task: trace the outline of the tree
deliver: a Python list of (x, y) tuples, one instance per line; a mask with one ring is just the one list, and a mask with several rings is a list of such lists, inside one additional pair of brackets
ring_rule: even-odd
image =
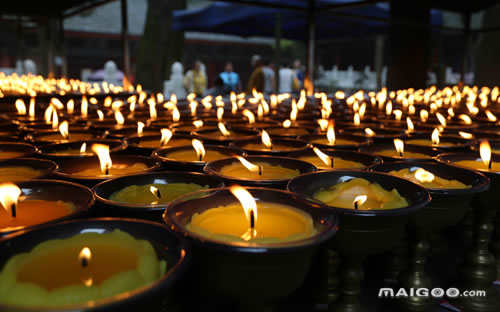
[(153, 91), (162, 91), (163, 81), (168, 78), (171, 64), (176, 61), (182, 60), (184, 41), (184, 32), (172, 31), (172, 10), (186, 9), (186, 0), (148, 0), (148, 7), (144, 31), (143, 35), (140, 40), (137, 53), (136, 70), (136, 81), (141, 84), (145, 89)]

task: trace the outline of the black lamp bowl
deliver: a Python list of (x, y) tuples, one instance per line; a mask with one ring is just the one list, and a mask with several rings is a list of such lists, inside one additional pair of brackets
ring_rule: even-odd
[(335, 214), (327, 213), (318, 205), (289, 192), (272, 189), (251, 187), (247, 189), (258, 202), (270, 202), (294, 207), (310, 214), (313, 219), (317, 233), (310, 237), (302, 240), (270, 244), (257, 244), (250, 242), (226, 242), (213, 239), (209, 239), (188, 230), (186, 226), (190, 221), (193, 214), (202, 212), (215, 207), (238, 203), (237, 199), (231, 194), (228, 188), (205, 190), (194, 193), (170, 203), (163, 216), (164, 220), (171, 229), (189, 238), (193, 246), (194, 272), (192, 285), (200, 290), (201, 295), (210, 300), (218, 299), (225, 302), (229, 299), (243, 305), (268, 303), (286, 297), (303, 284), (306, 276), (311, 267), (312, 258), (320, 244), (330, 239), (335, 233), (337, 229), (337, 218)]
[[(170, 125), (170, 128), (176, 132), (174, 133), (185, 134), (190, 134), (195, 131), (210, 129), (214, 129), (214, 127), (217, 127), (217, 122), (213, 121), (209, 121), (203, 120), (203, 126), (199, 128), (196, 128), (193, 124), (193, 122), (174, 123)], [(153, 122), (152, 126), (158, 128), (158, 129), (161, 127), (157, 127)]]
[(371, 168), (374, 171), (388, 173), (395, 170), (408, 169), (412, 171), (422, 168), (441, 178), (457, 180), (471, 187), (461, 189), (451, 188), (427, 188), (432, 197), (431, 203), (417, 212), (415, 220), (418, 226), (433, 230), (438, 230), (458, 223), (463, 217), (466, 211), (470, 207), (470, 203), (474, 195), (486, 191), (489, 187), (489, 180), (485, 175), (475, 171), (466, 169), (459, 167), (433, 161), (426, 162), (395, 162), (376, 165)]
[(409, 157), (405, 158), (403, 153), (403, 157), (396, 155), (392, 156), (382, 155), (381, 152), (388, 150), (395, 151), (394, 143), (377, 143), (360, 149), (360, 152), (378, 156), (382, 159), (384, 163), (388, 162), (403, 161), (428, 161), (439, 154), (439, 152), (430, 148), (424, 146), (408, 145), (404, 145), (404, 153), (416, 153), (428, 156), (427, 157), (423, 157), (418, 156), (418, 158), (413, 157)]
[[(129, 174), (102, 176), (86, 176), (75, 174), (79, 171), (85, 170), (89, 168), (95, 168), (99, 169), (100, 167), (99, 159), (95, 156), (94, 157), (76, 158), (71, 158), (59, 159), (58, 162), (59, 167), (55, 174), (58, 178), (71, 181), (82, 184), (89, 187), (92, 187), (100, 182)], [(135, 155), (129, 155), (111, 154), (113, 164), (134, 165), (132, 164), (140, 163), (145, 164), (147, 168), (143, 172), (155, 171), (159, 168), (160, 164), (155, 160), (153, 158)]]
[[(277, 188), (285, 188), (290, 179), (268, 179), (256, 180), (243, 177), (232, 177), (221, 174), (220, 172), (223, 167), (236, 163), (241, 163), (237, 158), (232, 157), (229, 158), (208, 162), (204, 168), (204, 172), (208, 174), (212, 174), (223, 180), (226, 185), (238, 184), (246, 186), (268, 187)], [(310, 163), (291, 158), (270, 156), (249, 156), (245, 158), (251, 163), (262, 162), (272, 165), (295, 170), (299, 170), (300, 174), (312, 172), (316, 171), (316, 167)]]
[(376, 144), (381, 143), (392, 142), (396, 138), (402, 138), (406, 137), (404, 130), (392, 128), (369, 128), (375, 132), (375, 135), (371, 137), (366, 134), (364, 128), (348, 127), (341, 129), (341, 133), (349, 134), (360, 138), (366, 140), (371, 141)]
[[(25, 157), (35, 156), (37, 153), (37, 148), (30, 144), (24, 143), (16, 143), (12, 142), (14, 143), (0, 143), (0, 159), (16, 158)], [(19, 153), (19, 155), (12, 157), (6, 157), (1, 155), (5, 152), (10, 152)]]
[[(161, 139), (161, 135), (146, 135), (139, 137), (132, 137), (127, 139), (128, 147), (127, 151), (131, 152), (132, 154), (136, 154), (146, 156), (150, 156), (156, 149), (161, 148), (160, 143)], [(167, 145), (176, 146), (175, 141), (180, 139), (185, 140), (191, 141), (193, 137), (191, 135), (183, 134), (178, 134), (174, 133), (171, 139)], [(148, 147), (139, 145), (144, 141), (158, 142), (158, 147)], [(181, 145), (185, 145), (184, 143)]]
[[(61, 218), (55, 219), (45, 223), (31, 226), (23, 226), (4, 228), (0, 228), (0, 240), (5, 236), (15, 232), (23, 233), (35, 228), (37, 228), (44, 224), (60, 222), (66, 220), (80, 218), (86, 216), (90, 207), (94, 204), (94, 196), (92, 192), (89, 188), (78, 184), (65, 181), (42, 179), (38, 179), (36, 180), (26, 181), (15, 184), (22, 190), (23, 197), (24, 196), (30, 200), (44, 200), (55, 201), (59, 200), (73, 204), (74, 208), (73, 212)], [(1, 256), (5, 256), (4, 252)]]
[[(309, 145), (303, 141), (291, 139), (275, 138), (271, 138), (272, 142), (272, 149), (266, 148), (263, 144), (261, 138), (253, 138), (255, 139), (241, 140), (233, 142), (230, 146), (234, 147), (249, 155), (259, 155), (282, 156), (286, 156), (293, 152), (303, 151), (309, 149)], [(249, 147), (250, 144), (255, 144), (261, 146), (260, 148)]]
[[(95, 157), (95, 154), (91, 150), (91, 146), (94, 144), (101, 144), (108, 145), (110, 149), (110, 152), (118, 152), (124, 150), (127, 146), (126, 142), (118, 140), (95, 139), (95, 140), (76, 141), (72, 142), (64, 143), (55, 143), (44, 145), (39, 148), (39, 153), (41, 157), (47, 158), (53, 160), (57, 162), (59, 159), (68, 158), (74, 158)], [(82, 154), (78, 153), (72, 153), (67, 151), (74, 150), (79, 151), (84, 142), (87, 146), (87, 152)]]
[(293, 139), (298, 137), (312, 134), (315, 130), (311, 126), (311, 128), (305, 126), (301, 127), (297, 127), (297, 126), (286, 128), (279, 126), (275, 126), (273, 127), (269, 127), (265, 129), (269, 134), (270, 136), (275, 137), (291, 138)]
[[(437, 161), (447, 164), (452, 165), (459, 166), (454, 163), (464, 160), (477, 161), (480, 166), (480, 169), (471, 169), (479, 172), (487, 176), (490, 180), (490, 187), (488, 191), (479, 194), (479, 198), (484, 207), (491, 207), (491, 209), (495, 209), (499, 210), (500, 202), (500, 198), (498, 195), (500, 191), (500, 172), (496, 171), (491, 171), (487, 170), (486, 166), (482, 162), (479, 153), (470, 152), (468, 153), (447, 153), (439, 154), (436, 158)], [(492, 161), (496, 162), (500, 162), (500, 154), (496, 154), (492, 153), (491, 155)]]
[[(155, 150), (152, 154), (152, 157), (158, 160), (162, 163), (162, 168), (168, 170), (178, 171), (199, 172), (203, 172), (203, 168), (207, 163), (207, 161), (188, 161), (171, 157), (169, 154), (179, 151), (189, 151), (195, 153), (192, 145), (188, 145), (186, 146), (180, 146), (163, 148)], [(211, 151), (215, 151), (225, 155), (228, 157), (231, 157), (235, 155), (243, 155), (242, 151), (238, 149), (226, 146), (214, 145), (204, 145), (205, 149), (208, 153)]]
[[(475, 143), (475, 140), (465, 139), (460, 137), (444, 135), (445, 136), (440, 136), (440, 144), (435, 146), (433, 145), (424, 145), (428, 148), (435, 150), (439, 152), (452, 152), (465, 151), (470, 150), (471, 146)], [(411, 143), (411, 140), (418, 139), (429, 140), (427, 141), (431, 142), (431, 137), (427, 134), (413, 134), (408, 137), (405, 141), (405, 147), (414, 145), (419, 146), (424, 146), (417, 144)], [(450, 143), (450, 145), (444, 145), (441, 143)]]
[[(353, 142), (348, 144), (337, 143), (334, 145), (329, 145), (326, 141), (326, 134), (314, 134), (312, 135), (302, 136), (297, 139), (300, 140), (307, 144), (311, 144), (321, 149), (336, 149), (353, 150), (357, 150), (362, 147), (367, 146), (371, 143), (367, 140), (358, 136), (351, 135), (347, 134), (336, 134), (336, 140), (347, 140)], [(319, 139), (325, 139), (325, 143), (317, 143), (313, 141)]]
[[(40, 243), (50, 240), (63, 239), (86, 232), (93, 232), (101, 234), (119, 230), (129, 233), (137, 239), (146, 240), (152, 244), (159, 259), (166, 261), (168, 270), (165, 275), (155, 282), (149, 285), (99, 301), (94, 301), (74, 306), (56, 307), (23, 307), (0, 304), (0, 310), (16, 312), (84, 312), (91, 311), (99, 312), (112, 311), (137, 311), (142, 309), (146, 311), (159, 311), (173, 302), (176, 290), (175, 285), (181, 281), (191, 262), (191, 248), (186, 240), (174, 234), (160, 224), (143, 220), (120, 218), (101, 218), (95, 219), (74, 220), (38, 228), (32, 231), (24, 231), (6, 237), (0, 241), (0, 268), (4, 265), (10, 257), (16, 254), (28, 252)], [(45, 272), (45, 274), (54, 274), (54, 272)]]
[(258, 120), (257, 118), (253, 124), (248, 123), (246, 119), (239, 119), (241, 120), (231, 122), (231, 124), (244, 129), (249, 129), (257, 131), (271, 127), (275, 127), (279, 125), (278, 124), (277, 122), (273, 120), (265, 118), (266, 119)]
[(210, 188), (217, 188), (223, 186), (223, 182), (213, 176), (199, 173), (187, 172), (164, 171), (150, 173), (129, 175), (101, 182), (92, 188), (96, 197), (96, 206), (93, 212), (99, 216), (127, 217), (145, 219), (158, 222), (161, 222), (161, 216), (168, 203), (155, 204), (149, 203), (140, 204), (115, 201), (110, 199), (113, 193), (119, 191), (128, 186), (133, 185), (163, 184), (178, 183), (193, 183)]
[[(105, 133), (105, 138), (110, 139), (124, 139), (134, 137), (138, 136), (137, 135), (137, 127), (127, 127), (127, 128), (115, 130), (107, 131), (106, 135)], [(160, 129), (155, 129), (150, 126), (145, 126), (143, 130), (143, 135), (141, 136), (157, 135), (160, 133)]]
[[(28, 167), (35, 170), (39, 171), (41, 173), (36, 177), (32, 178), (28, 178), (20, 177), (19, 181), (29, 180), (34, 179), (38, 179), (51, 176), (57, 169), (58, 167), (56, 163), (52, 161), (43, 159), (35, 158), (14, 158), (10, 159), (0, 160), (0, 168), (7, 167)], [(13, 181), (3, 181), (6, 182), (15, 182)], [(0, 180), (3, 180), (3, 177), (0, 177)]]
[[(364, 153), (353, 151), (346, 150), (324, 149), (325, 150), (320, 150), (329, 156), (331, 156), (345, 160), (350, 161), (357, 162), (362, 164), (364, 168), (368, 168), (375, 165), (383, 163), (380, 157)], [(318, 162), (312, 164), (316, 166), (318, 171), (321, 170), (349, 169), (356, 169), (354, 168), (349, 168), (335, 167), (335, 161), (334, 164), (334, 168), (326, 168), (325, 165), (315, 153), (313, 149), (309, 149), (304, 151), (292, 153), (288, 155), (288, 157), (300, 160), (307, 161), (301, 158), (310, 156), (316, 158)], [(322, 166), (318, 166), (319, 163)]]
[(227, 145), (233, 142), (255, 138), (258, 134), (258, 132), (252, 129), (241, 128), (231, 127), (227, 127), (230, 132), (234, 132), (237, 136), (223, 136), (220, 132), (218, 128), (206, 129), (192, 132), (193, 137), (197, 138), (201, 140), (207, 144), (218, 145)]
[(129, 128), (137, 130), (137, 124), (130, 121), (122, 125), (118, 125), (115, 121), (104, 121), (102, 122), (94, 123), (90, 126), (90, 130), (95, 133), (105, 133), (106, 131), (110, 132), (119, 130), (123, 130), (124, 131)]
[(32, 140), (35, 145), (40, 146), (57, 143), (68, 143), (78, 141), (83, 141), (96, 139), (100, 138), (96, 134), (91, 132), (88, 130), (73, 130), (72, 131), (70, 127), (69, 133), (69, 137), (65, 138), (57, 131), (44, 132), (40, 133), (33, 133), (29, 135), (30, 139)]

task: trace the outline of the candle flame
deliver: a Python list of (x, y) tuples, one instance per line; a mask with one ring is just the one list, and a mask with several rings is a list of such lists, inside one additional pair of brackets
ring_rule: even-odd
[(472, 123), (472, 119), (468, 115), (464, 114), (460, 114), (458, 117), (463, 121), (464, 121), (464, 123), (468, 125)]
[(80, 153), (82, 154), (86, 153), (87, 145), (85, 141), (84, 144), (83, 142), (80, 149)]
[(112, 103), (112, 98), (110, 96), (106, 96), (106, 98), (104, 100), (104, 107), (111, 107)]
[(166, 128), (164, 128), (159, 131), (161, 131), (161, 135), (160, 144), (162, 146), (169, 144), (168, 143), (171, 139), (173, 135), (173, 132), (170, 130)]
[(157, 114), (156, 105), (155, 101), (148, 101), (149, 107), (150, 119), (153, 120), (157, 120)]
[(377, 134), (370, 128), (365, 128), (364, 131), (366, 135), (366, 136), (371, 137), (375, 136)]
[(35, 117), (35, 98), (33, 97), (30, 98), (29, 111), (29, 115), (30, 119), (34, 119)]
[(356, 208), (354, 209), (359, 209), (359, 207), (365, 203), (367, 199), (367, 195), (359, 195), (355, 197), (353, 201), (353, 206)]
[(204, 123), (202, 120), (195, 120), (194, 122), (193, 120), (193, 125), (198, 129), (202, 127), (203, 127)]
[(440, 123), (443, 127), (446, 127), (447, 124), (446, 119), (441, 113), (437, 112), (436, 115), (437, 118)]
[(137, 121), (137, 134), (138, 136), (142, 136), (143, 134), (143, 130), (145, 126), (145, 124), (144, 123), (139, 121), (138, 123)]
[(230, 134), (230, 133), (222, 122), (219, 122), (218, 125), (218, 127), (223, 136), (229, 136)]
[(387, 116), (390, 116), (392, 113), (392, 102), (390, 101), (388, 102), (387, 103), (385, 108), (385, 112)]
[(26, 115), (26, 106), (23, 100), (21, 99), (17, 99), (15, 102), (15, 106), (19, 115)]
[(318, 157), (322, 160), (325, 165), (329, 167), (333, 167), (333, 157), (331, 157), (325, 153), (320, 150), (319, 148), (315, 147), (313, 147), (313, 150)]
[[(83, 247), (78, 256), (78, 260), (81, 266), (85, 268), (86, 267), (88, 266), (92, 258), (92, 254), (90, 248), (86, 247)], [(88, 279), (83, 280), (83, 282), (85, 285), (85, 286), (89, 287), (91, 286), (93, 282), (92, 278), (88, 278)]]
[(173, 111), (172, 109), (172, 119), (174, 122), (178, 122), (179, 121), (181, 116), (180, 117), (180, 112), (177, 107), (174, 107)]
[(123, 114), (120, 112), (122, 111), (116, 110), (114, 114), (114, 115), (117, 125), (122, 125), (126, 122), (125, 121)]
[(328, 127), (329, 122), (327, 121), (329, 120), (324, 119), (320, 119), (317, 121), (320, 127), (321, 131), (326, 131)]
[(473, 134), (466, 132), (460, 131), (458, 132), (461, 137), (465, 139), (472, 139), (474, 137)]
[[(150, 189), (150, 191), (155, 197), (159, 199), (160, 197), (159, 189), (156, 187), (152, 185), (151, 184), (149, 191)], [(156, 203), (158, 202), (153, 202)]]
[(242, 111), (242, 115), (246, 117), (248, 120), (249, 124), (254, 124), (255, 122), (255, 116), (250, 110), (246, 109), (245, 109)]
[(191, 116), (196, 116), (197, 109), (198, 105), (198, 102), (196, 101), (192, 101), (189, 103), (189, 107), (191, 112)]
[(3, 207), (7, 212), (11, 212), (12, 207), (17, 205), (19, 198), (22, 193), (21, 189), (16, 185), (11, 183), (3, 183), (1, 184), (0, 185), (0, 202)]
[(192, 145), (197, 155), (197, 158), (201, 161), (205, 158), (206, 152), (206, 151), (203, 144), (200, 140), (196, 139), (193, 139), (192, 141)]
[(327, 133), (327, 137), (328, 143), (330, 145), (335, 145), (336, 137), (335, 133), (334, 124), (332, 120), (331, 119), (328, 125)]
[(74, 113), (74, 100), (72, 99), (70, 99), (66, 104), (67, 113), (70, 114), (70, 115)]
[(283, 128), (290, 128), (290, 127), (292, 123), (289, 119), (286, 119), (282, 124)]
[(82, 97), (81, 106), (81, 117), (85, 119), (88, 117), (88, 102), (86, 96), (84, 96)]
[(224, 113), (224, 108), (222, 107), (218, 107), (217, 110), (217, 119), (218, 121), (222, 121)]
[(432, 144), (435, 145), (439, 145), (440, 141), (439, 134), (440, 136), (439, 130), (436, 128), (435, 128), (432, 133), (431, 136)]
[(261, 120), (264, 114), (264, 110), (262, 105), (260, 104), (259, 103), (257, 110), (257, 115), (259, 120)]
[(262, 142), (267, 148), (271, 149), (272, 147), (272, 142), (270, 137), (268, 133), (264, 130), (262, 130), (261, 137)]
[(483, 140), (480, 144), (480, 156), (484, 164), (488, 167), (490, 166), (491, 156), (491, 148), (489, 143), (487, 140)]
[(404, 151), (404, 142), (400, 139), (395, 139), (393, 140), (396, 151), (401, 155), (403, 155)]
[(401, 120), (402, 116), (402, 111), (398, 109), (399, 110), (394, 110), (393, 113), (395, 117), (396, 120), (399, 121)]
[[(244, 188), (238, 185), (234, 185), (229, 188), (229, 191), (237, 198), (241, 205), (244, 211), (245, 216), (248, 222), (251, 223), (252, 215), (253, 213), (253, 219), (256, 224), (258, 216), (257, 209), (257, 204), (255, 200), (251, 194)], [(242, 237), (243, 239), (248, 240), (254, 237), (256, 233), (245, 233)], [(250, 229), (252, 232), (256, 229)]]
[(104, 114), (101, 110), (97, 110), (96, 112), (98, 116), (99, 121), (103, 121), (104, 119)]
[(109, 146), (104, 144), (93, 144), (91, 148), (93, 152), (97, 155), (100, 163), (101, 172), (104, 174), (108, 174), (109, 170), (112, 166), (112, 161), (110, 155)]
[(360, 124), (360, 115), (357, 113), (354, 114), (353, 122), (355, 126), (359, 126)]
[(262, 169), (259, 166), (252, 163), (247, 160), (241, 156), (235, 156), (241, 163), (245, 168), (252, 172), (258, 172)]
[(487, 117), (490, 122), (496, 122), (497, 120), (497, 118), (491, 111), (487, 110), (486, 109), (485, 113)]
[(59, 126), (59, 131), (62, 137), (66, 139), (67, 138), (69, 137), (69, 125), (68, 121), (63, 121)]
[(54, 108), (52, 115), (52, 129), (58, 129), (59, 124), (59, 120), (58, 115), (56, 110)]
[(419, 182), (426, 183), (426, 182), (429, 183), (431, 182), (435, 179), (435, 175), (428, 171), (422, 168), (420, 168), (415, 171), (415, 177)]
[(425, 123), (426, 122), (427, 122), (429, 114), (427, 110), (423, 109), (421, 110), (420, 111), (420, 117), (421, 121)]

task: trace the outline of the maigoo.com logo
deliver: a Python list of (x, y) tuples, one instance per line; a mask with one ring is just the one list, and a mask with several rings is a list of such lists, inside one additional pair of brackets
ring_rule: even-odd
[(486, 290), (469, 290), (461, 291), (456, 288), (449, 288), (445, 290), (442, 288), (408, 288), (410, 289), (402, 288), (397, 289), (391, 288), (380, 288), (378, 294), (378, 298), (391, 298), (414, 297), (427, 297), (442, 298), (445, 296), (449, 298), (455, 298), (460, 296), (465, 297), (486, 296)]

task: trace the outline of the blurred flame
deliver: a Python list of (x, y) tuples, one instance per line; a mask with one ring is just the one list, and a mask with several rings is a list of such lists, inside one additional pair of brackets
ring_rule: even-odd
[(335, 133), (333, 121), (330, 121), (328, 125), (327, 134), (327, 138), (329, 146), (330, 145), (335, 145), (336, 138)]
[(353, 205), (356, 209), (360, 209), (358, 208), (365, 203), (367, 199), (367, 195), (359, 195), (355, 197), (353, 201)]
[(465, 114), (461, 114), (458, 116), (463, 122), (464, 120), (464, 123), (468, 125), (472, 123), (472, 119), (467, 115)]
[[(257, 212), (257, 205), (255, 200), (249, 192), (244, 188), (238, 185), (234, 185), (229, 188), (230, 192), (238, 199), (244, 211), (247, 220), (251, 225), (252, 221), (252, 214), (253, 216), (253, 222), (257, 222), (258, 215)], [(254, 228), (249, 227), (249, 231), (248, 231), (241, 236), (245, 240), (250, 240), (256, 236), (256, 232)]]
[(172, 119), (174, 122), (178, 122), (180, 119), (180, 112), (177, 107), (174, 107), (173, 111), (172, 109)]
[(261, 171), (261, 168), (259, 166), (252, 163), (247, 160), (241, 156), (235, 156), (241, 163), (245, 168), (252, 172), (257, 172)]
[(489, 143), (487, 140), (483, 140), (480, 144), (480, 156), (484, 164), (488, 167), (490, 167), (491, 155), (491, 148)]
[(84, 144), (83, 142), (80, 148), (80, 152), (81, 154), (86, 153), (87, 145), (85, 141)]
[(81, 106), (81, 117), (85, 119), (88, 117), (88, 102), (86, 96), (84, 96), (82, 97)]
[(30, 119), (34, 119), (35, 117), (35, 98), (33, 97), (30, 98), (29, 111), (29, 115)]
[(70, 114), (70, 115), (74, 113), (74, 100), (72, 99), (70, 99), (66, 104), (67, 113)]
[(421, 110), (420, 111), (420, 117), (421, 121), (425, 123), (426, 122), (427, 122), (429, 114), (427, 110), (423, 109)]
[(15, 106), (19, 115), (26, 115), (26, 106), (23, 100), (21, 99), (17, 99), (15, 102)]
[[(150, 191), (155, 197), (159, 199), (161, 197), (159, 191), (160, 190), (156, 187), (152, 185), (151, 184), (149, 191), (150, 189)], [(157, 203), (156, 201), (155, 203)]]
[(245, 109), (242, 111), (242, 115), (246, 117), (248, 120), (249, 124), (254, 124), (255, 122), (255, 116), (250, 110), (246, 109)]
[(218, 127), (223, 136), (229, 136), (230, 134), (230, 133), (222, 122), (219, 122), (218, 125)]
[(290, 120), (288, 119), (286, 119), (282, 124), (283, 128), (290, 128), (291, 124), (292, 124)]
[(375, 136), (377, 134), (370, 128), (365, 128), (364, 131), (366, 135), (366, 136), (371, 137)]
[(222, 107), (218, 107), (217, 110), (217, 119), (218, 121), (222, 121), (224, 113), (224, 108)]
[(317, 121), (320, 127), (321, 131), (326, 131), (328, 127), (329, 122), (327, 121), (329, 120), (324, 119), (320, 119)]
[(59, 124), (59, 120), (58, 115), (56, 110), (54, 108), (52, 115), (52, 129), (58, 129)]
[(12, 206), (17, 206), (18, 201), (20, 196), (22, 193), (21, 189), (16, 185), (11, 183), (4, 183), (0, 184), (0, 202), (3, 207), (7, 212), (11, 211)]
[(313, 147), (313, 150), (318, 157), (322, 160), (325, 165), (333, 168), (333, 157), (331, 157), (325, 153), (320, 150), (319, 148), (315, 147)]
[(104, 113), (100, 110), (95, 111), (97, 112), (98, 117), (99, 121), (103, 121), (104, 119)]
[(395, 139), (393, 140), (396, 151), (402, 156), (404, 152), (404, 142), (400, 139)]
[(261, 137), (262, 142), (267, 148), (272, 149), (272, 142), (270, 137), (268, 133), (264, 130), (262, 130)]
[(59, 129), (58, 129), (63, 138), (65, 138), (65, 139), (69, 137), (69, 125), (68, 121), (64, 121), (59, 125)]
[(161, 131), (161, 135), (160, 144), (161, 145), (163, 146), (168, 144), (168, 143), (171, 139), (173, 135), (173, 133), (171, 130), (164, 128), (159, 131)]
[(497, 120), (497, 118), (491, 111), (487, 110), (486, 109), (485, 113), (487, 117), (490, 122), (496, 122)]
[(201, 161), (205, 158), (206, 152), (206, 151), (203, 144), (200, 140), (196, 139), (193, 139), (192, 141), (192, 145), (196, 153), (199, 160), (200, 161)]
[(440, 136), (439, 130), (436, 128), (435, 128), (432, 133), (431, 136), (432, 144), (435, 145), (439, 145), (440, 141), (439, 134)]
[(360, 117), (358, 113), (356, 113), (355, 112), (353, 121), (354, 125), (359, 126), (360, 124)]
[(145, 126), (145, 124), (144, 123), (139, 121), (138, 123), (137, 121), (137, 134), (138, 136), (142, 136), (143, 134), (143, 130)]
[(428, 183), (432, 182), (435, 178), (434, 174), (422, 168), (420, 168), (415, 171), (415, 178), (419, 181), (423, 183), (429, 182)]
[(460, 131), (458, 132), (461, 137), (465, 139), (472, 139), (473, 137), (473, 135), (472, 134), (467, 132)]
[(109, 170), (112, 166), (112, 161), (110, 155), (109, 147), (108, 145), (100, 144), (93, 144), (91, 148), (94, 153), (98, 156), (100, 164), (101, 172), (104, 174), (108, 174)]
[(203, 127), (204, 123), (202, 120), (195, 120), (194, 122), (193, 120), (193, 125), (198, 129), (202, 127)]
[(406, 122), (407, 120), (407, 124), (408, 132), (413, 132), (414, 130), (414, 125), (410, 117), (407, 117)]
[(398, 109), (399, 110), (394, 110), (393, 113), (395, 117), (396, 120), (399, 121), (401, 120), (402, 116), (402, 111)]
[(122, 115), (121, 111), (117, 110), (118, 111), (115, 111), (114, 115), (117, 125), (122, 125), (126, 122), (125, 121), (123, 114)]
[[(83, 247), (78, 256), (78, 259), (82, 267), (87, 267), (92, 258), (92, 254), (90, 248), (86, 247)], [(89, 278), (84, 280), (83, 281), (85, 285), (85, 286), (89, 287), (91, 286), (93, 282), (92, 278)]]
[(437, 118), (440, 123), (443, 127), (446, 127), (447, 124), (446, 119), (441, 113), (437, 112), (436, 115)]

